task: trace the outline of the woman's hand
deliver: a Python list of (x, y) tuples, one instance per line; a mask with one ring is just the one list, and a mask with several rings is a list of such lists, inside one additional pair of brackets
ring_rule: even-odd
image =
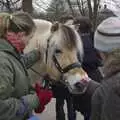
[(38, 83), (36, 83), (35, 87), (36, 93), (38, 97), (40, 105), (35, 111), (36, 113), (40, 113), (45, 109), (45, 105), (47, 105), (51, 100), (53, 96), (52, 91), (47, 89), (43, 89), (43, 87)]

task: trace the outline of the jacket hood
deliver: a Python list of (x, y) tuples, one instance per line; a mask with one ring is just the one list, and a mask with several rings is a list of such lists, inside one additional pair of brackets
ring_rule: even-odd
[(120, 71), (120, 59), (119, 58), (120, 56), (115, 56), (117, 57), (113, 56), (115, 57), (112, 56), (110, 57), (109, 57), (107, 61), (105, 63), (103, 69), (105, 76), (106, 77), (110, 77), (114, 75), (115, 74), (119, 73)]

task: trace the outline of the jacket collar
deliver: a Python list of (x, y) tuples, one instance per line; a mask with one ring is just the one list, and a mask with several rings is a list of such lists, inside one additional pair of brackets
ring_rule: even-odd
[(20, 53), (7, 41), (3, 39), (0, 39), (0, 51), (3, 51), (12, 55), (18, 58), (19, 60), (20, 56)]
[(19, 61), (22, 65), (27, 76), (28, 76), (28, 73), (27, 73), (25, 64), (21, 61), (21, 55), (9, 42), (3, 39), (0, 39), (0, 51), (2, 51), (12, 55), (13, 56), (18, 60), (19, 60)]

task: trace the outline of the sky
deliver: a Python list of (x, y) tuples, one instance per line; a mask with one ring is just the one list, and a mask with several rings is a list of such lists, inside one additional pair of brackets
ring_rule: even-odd
[[(105, 2), (106, 5), (107, 3), (108, 8), (112, 10), (116, 15), (120, 16), (120, 7), (117, 6), (120, 6), (120, 0), (101, 0), (102, 2), (101, 3), (103, 7)], [(39, 11), (42, 12), (40, 11), (45, 12), (45, 10), (49, 5), (51, 1), (52, 0), (33, 0), (33, 6), (38, 13)], [(22, 3), (18, 2), (19, 5), (22, 5), (20, 4)], [(15, 0), (14, 0), (12, 1), (17, 1)]]

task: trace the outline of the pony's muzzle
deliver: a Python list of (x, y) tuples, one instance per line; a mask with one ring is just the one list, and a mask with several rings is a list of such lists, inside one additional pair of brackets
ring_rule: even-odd
[(78, 74), (74, 75), (72, 75), (67, 78), (67, 80), (65, 80), (65, 83), (68, 88), (69, 92), (72, 94), (84, 94), (86, 91), (89, 83), (89, 79), (87, 75), (85, 73), (83, 76)]
[(68, 89), (71, 94), (76, 95), (84, 94), (86, 92), (87, 88), (88, 87), (80, 83), (76, 83), (75, 85), (74, 83), (74, 87), (69, 84), (66, 85)]

